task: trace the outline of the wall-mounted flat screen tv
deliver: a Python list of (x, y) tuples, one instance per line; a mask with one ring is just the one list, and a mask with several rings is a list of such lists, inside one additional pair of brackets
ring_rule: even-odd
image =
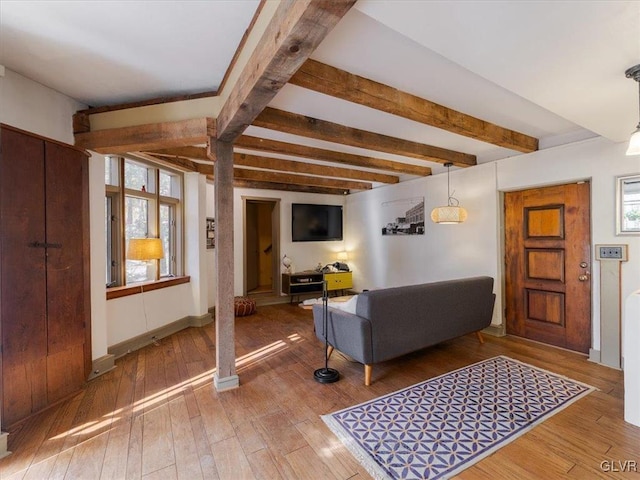
[(336, 241), (343, 240), (343, 207), (334, 205), (302, 204), (293, 203), (292, 206), (292, 242), (319, 241)]

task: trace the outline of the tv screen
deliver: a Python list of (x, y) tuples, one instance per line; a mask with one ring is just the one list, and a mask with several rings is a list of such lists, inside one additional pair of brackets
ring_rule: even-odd
[(343, 206), (308, 204), (292, 204), (292, 242), (317, 241), (334, 241), (343, 239)]

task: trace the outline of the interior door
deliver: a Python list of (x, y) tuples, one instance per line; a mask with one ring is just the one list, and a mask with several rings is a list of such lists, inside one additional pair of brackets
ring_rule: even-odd
[(51, 404), (79, 390), (85, 381), (86, 355), (85, 344), (89, 304), (84, 301), (90, 297), (84, 277), (85, 262), (88, 258), (88, 252), (84, 248), (83, 214), (83, 187), (86, 165), (85, 155), (81, 152), (58, 144), (46, 143), (46, 239), (49, 246), (46, 250), (47, 266), (47, 355), (48, 399)]
[(247, 201), (245, 205), (245, 268), (246, 290), (249, 293), (259, 287), (259, 246), (258, 223), (258, 208), (256, 202)]
[(563, 185), (505, 193), (505, 221), (506, 323), (507, 333), (584, 353), (588, 352), (591, 342), (591, 330), (590, 185), (587, 181), (575, 184)]
[(1, 139), (0, 180), (0, 266), (1, 270), (0, 301), (2, 344), (2, 426), (10, 425), (47, 406), (47, 390), (46, 359), (47, 354), (45, 249), (41, 246), (45, 241), (44, 184), (44, 143), (40, 139), (7, 129), (0, 129)]
[(87, 161), (84, 153), (75, 149), (3, 127), (0, 131), (0, 335), (2, 343), (0, 370), (2, 409), (2, 426), (6, 428), (81, 389), (91, 368), (89, 267)]

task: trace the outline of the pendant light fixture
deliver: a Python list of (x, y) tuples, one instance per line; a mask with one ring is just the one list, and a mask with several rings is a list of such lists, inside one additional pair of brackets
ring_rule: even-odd
[[(630, 139), (628, 148), (625, 155), (640, 155), (640, 120), (635, 130), (632, 134)], [(639, 88), (639, 118), (640, 116), (640, 64), (639, 64), (629, 68), (625, 71), (625, 75), (627, 78), (631, 78), (638, 82)]]
[(467, 212), (464, 208), (459, 206), (459, 201), (454, 197), (452, 195), (450, 191), (450, 168), (453, 164), (449, 162), (444, 164), (447, 168), (447, 183), (448, 199), (447, 204), (448, 205), (434, 208), (431, 213), (431, 218), (433, 222), (441, 224), (456, 224), (464, 222), (467, 217)]

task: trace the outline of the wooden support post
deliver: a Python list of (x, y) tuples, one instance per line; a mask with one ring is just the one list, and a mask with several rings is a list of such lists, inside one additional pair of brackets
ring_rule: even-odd
[(216, 247), (215, 251), (216, 269), (215, 303), (216, 319), (216, 371), (214, 377), (214, 383), (216, 390), (221, 391), (239, 387), (239, 381), (235, 367), (235, 324), (234, 301), (234, 251), (233, 242), (234, 238), (233, 187), (233, 144), (218, 141), (211, 136), (209, 151), (215, 161), (214, 168), (214, 174), (216, 233)]

